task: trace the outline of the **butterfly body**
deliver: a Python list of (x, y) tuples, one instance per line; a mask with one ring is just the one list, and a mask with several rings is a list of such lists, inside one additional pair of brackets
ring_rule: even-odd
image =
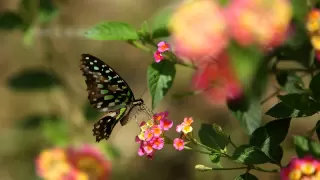
[(81, 64), (80, 68), (86, 78), (86, 82), (88, 95), (88, 99), (91, 105), (100, 112), (104, 112), (105, 114), (101, 119), (94, 124), (93, 135), (96, 136), (96, 141), (98, 142), (103, 139), (108, 139), (114, 127), (119, 121), (122, 126), (126, 124), (128, 120), (130, 115), (135, 107), (141, 107), (144, 103), (142, 99), (135, 99), (134, 95), (131, 89), (125, 81), (109, 66), (99, 59), (91, 55), (87, 54), (82, 54)]

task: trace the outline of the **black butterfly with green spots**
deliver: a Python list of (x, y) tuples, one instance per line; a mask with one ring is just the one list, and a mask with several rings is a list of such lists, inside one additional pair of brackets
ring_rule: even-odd
[(99, 121), (94, 124), (93, 134), (96, 138), (96, 143), (104, 139), (108, 139), (115, 125), (120, 121), (120, 123), (123, 127), (128, 121), (129, 115), (132, 111), (134, 107), (141, 107), (144, 103), (142, 99), (135, 99), (134, 95), (131, 89), (128, 85), (112, 68), (96, 57), (88, 54), (82, 54), (81, 65), (81, 70), (86, 78), (85, 83), (86, 81), (89, 102), (94, 108), (102, 112), (106, 113)]

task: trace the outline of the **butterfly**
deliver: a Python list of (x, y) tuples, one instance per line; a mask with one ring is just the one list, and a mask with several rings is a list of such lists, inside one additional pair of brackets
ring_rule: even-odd
[(124, 79), (119, 76), (116, 71), (106, 64), (101, 60), (89, 54), (82, 54), (81, 63), (81, 70), (86, 79), (85, 82), (87, 87), (88, 99), (91, 105), (96, 109), (101, 112), (106, 114), (98, 120), (94, 125), (93, 130), (93, 134), (96, 138), (96, 142), (109, 138), (115, 125), (120, 121), (120, 123), (123, 127), (128, 121), (130, 115), (135, 107), (143, 107), (144, 103), (143, 99), (135, 99), (134, 95), (131, 89)]

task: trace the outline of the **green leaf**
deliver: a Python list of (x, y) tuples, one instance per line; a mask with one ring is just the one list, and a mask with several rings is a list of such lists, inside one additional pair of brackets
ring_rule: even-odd
[(280, 118), (297, 117), (304, 117), (305, 115), (300, 111), (296, 109), (292, 108), (291, 108), (287, 106), (282, 102), (279, 103), (275, 105), (266, 112), (266, 115), (272, 116), (272, 117), (276, 118)]
[(45, 137), (48, 141), (54, 145), (59, 146), (66, 146), (68, 143), (69, 138), (68, 133), (68, 129), (67, 122), (64, 120), (60, 119), (50, 120), (51, 119), (44, 121), (42, 125), (42, 131)]
[(7, 11), (8, 12), (4, 12), (0, 13), (0, 29), (11, 30), (11, 29), (22, 28), (24, 23), (22, 17), (20, 15), (13, 12)]
[(53, 0), (40, 0), (39, 5), (39, 21), (42, 23), (48, 23), (60, 13), (55, 5)]
[(233, 154), (232, 157), (234, 160), (240, 163), (248, 165), (257, 164), (262, 164), (270, 162), (270, 159), (260, 150), (257, 147), (249, 145), (242, 145), (236, 149)]
[(308, 12), (309, 12), (308, 1), (295, 0), (291, 0), (291, 3), (293, 8), (292, 13), (293, 11), (293, 19), (294, 19), (301, 23), (304, 22), (305, 22), (306, 17)]
[(121, 22), (115, 22), (109, 21), (111, 22), (106, 22), (100, 23), (96, 25), (87, 31), (85, 32), (85, 36), (91, 39), (100, 40), (138, 40), (139, 38), (137, 31), (132, 27), (129, 24)]
[(233, 111), (234, 116), (239, 120), (240, 120), (241, 125), (243, 126), (249, 135), (257, 128), (260, 127), (261, 123), (261, 106), (259, 101), (257, 100), (252, 100), (252, 101), (249, 106), (249, 108), (245, 111), (237, 110), (239, 111)]
[(9, 87), (14, 90), (23, 91), (32, 91), (44, 89), (48, 89), (61, 84), (61, 81), (56, 74), (50, 73), (44, 70), (44, 69), (31, 68), (29, 69), (24, 69), (21, 71), (15, 74), (10, 77), (9, 78), (7, 82)]
[(167, 93), (168, 91), (171, 87), (173, 83), (175, 76), (176, 73), (175, 64), (169, 61), (165, 60), (164, 60), (159, 63), (157, 63), (153, 62), (148, 68), (147, 80), (148, 82), (148, 87), (150, 91), (152, 99), (152, 109), (154, 109), (158, 103), (162, 100)]
[(313, 97), (316, 99), (314, 100), (320, 101), (320, 85), (319, 87), (320, 83), (320, 73), (317, 73), (312, 79), (309, 85), (309, 87), (313, 94)]
[(220, 160), (220, 154), (216, 153), (215, 154), (211, 154), (209, 155), (211, 162), (216, 163), (218, 163)]
[(263, 126), (258, 128), (251, 134), (249, 144), (254, 146), (259, 147), (262, 149), (267, 146), (276, 146), (282, 143), (286, 137), (287, 134), (290, 126), (291, 118), (287, 118), (283, 119), (279, 119), (268, 122), (267, 124)]
[(170, 36), (170, 33), (168, 29), (168, 23), (171, 17), (173, 10), (174, 12), (174, 8), (173, 6), (169, 6), (162, 9), (155, 13), (154, 17), (151, 19), (152, 29), (152, 37), (155, 39), (160, 38), (164, 38)]
[(235, 180), (259, 180), (257, 177), (249, 173), (244, 173), (246, 174), (243, 174), (235, 178)]
[(245, 86), (245, 87), (253, 81), (255, 72), (257, 72), (257, 69), (261, 66), (259, 66), (261, 62), (262, 54), (258, 49), (258, 48), (253, 46), (245, 48), (234, 42), (229, 46), (228, 52), (230, 53), (230, 54), (232, 65), (239, 79)]
[(283, 71), (281, 71), (276, 74), (276, 78), (279, 84), (286, 92), (291, 93), (300, 93), (304, 92), (303, 87), (303, 83), (302, 79), (293, 72)]
[[(280, 164), (281, 162), (282, 155), (280, 153), (278, 157), (277, 151), (281, 153), (282, 149), (279, 145), (283, 142), (288, 132), (291, 120), (291, 118), (286, 118), (284, 119), (280, 119), (272, 121), (261, 127), (260, 127), (254, 131), (250, 137), (250, 139), (249, 144), (254, 146), (258, 148), (267, 155), (270, 159), (274, 160), (274, 162), (272, 163)], [(273, 155), (277, 155), (274, 159)], [(279, 156), (281, 156), (280, 160)]]
[(300, 157), (305, 157), (303, 156), (312, 154), (314, 157), (319, 158), (320, 158), (320, 144), (317, 142), (306, 137), (302, 136), (294, 136), (294, 142), (296, 150), (297, 155)]
[(300, 94), (294, 93), (296, 94), (292, 94), (282, 95), (278, 96), (281, 101), (287, 106), (300, 111), (304, 114), (308, 116), (312, 115), (319, 111), (320, 107), (318, 103), (312, 99), (310, 97), (308, 94)]
[(224, 151), (229, 142), (229, 137), (224, 133), (219, 125), (215, 124), (202, 124), (200, 129), (199, 132), (199, 136), (201, 143), (205, 145), (214, 149)]

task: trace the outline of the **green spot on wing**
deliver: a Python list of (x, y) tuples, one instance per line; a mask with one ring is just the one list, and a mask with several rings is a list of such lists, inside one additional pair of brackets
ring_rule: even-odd
[[(101, 84), (98, 84), (97, 86), (98, 88), (102, 88), (105, 87)], [(106, 91), (107, 91), (107, 90), (106, 89)], [(102, 94), (102, 93), (101, 92), (101, 94)]]
[(110, 100), (114, 98), (114, 96), (112, 95), (106, 95), (108, 96), (104, 96), (104, 100)]
[[(110, 91), (106, 90), (102, 90), (99, 92), (103, 95), (104, 94), (106, 94)], [(106, 99), (107, 95), (106, 97), (105, 95), (105, 101)], [(111, 95), (113, 97), (111, 99), (114, 97)]]
[(94, 66), (94, 70), (99, 70), (99, 67), (98, 66)]

